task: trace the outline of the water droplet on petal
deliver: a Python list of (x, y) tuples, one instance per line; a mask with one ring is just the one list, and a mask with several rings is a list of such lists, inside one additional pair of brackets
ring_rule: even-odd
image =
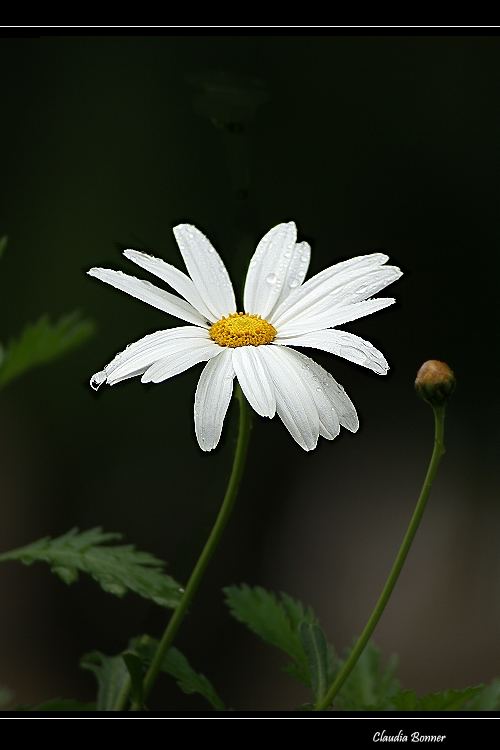
[(277, 277), (275, 273), (270, 273), (266, 278), (266, 282), (271, 285), (273, 285), (276, 283)]
[(299, 282), (298, 278), (293, 278), (289, 283), (290, 288), (296, 288), (298, 287), (300, 282)]
[(93, 375), (90, 381), (90, 385), (93, 390), (97, 391), (102, 384), (106, 382), (107, 376), (106, 371), (103, 370)]

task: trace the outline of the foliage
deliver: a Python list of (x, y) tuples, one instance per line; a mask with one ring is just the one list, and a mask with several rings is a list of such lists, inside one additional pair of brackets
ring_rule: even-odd
[(307, 658), (312, 689), (315, 701), (319, 701), (324, 697), (333, 677), (333, 654), (327, 642), (324, 634), (318, 623), (314, 622), (310, 622), (303, 620), (300, 625), (299, 632), (302, 645)]
[(11, 702), (13, 695), (9, 689), (5, 687), (0, 685), (0, 709), (6, 708)]
[(309, 659), (300, 636), (300, 627), (302, 623), (317, 624), (316, 617), (311, 609), (284, 593), (277, 595), (258, 586), (254, 587), (243, 584), (239, 586), (229, 586), (224, 589), (227, 604), (233, 617), (245, 625), (265, 642), (281, 650), (291, 658), (292, 662), (286, 666), (287, 671), (307, 685), (311, 685)]
[(95, 326), (88, 320), (81, 318), (80, 313), (74, 312), (60, 318), (52, 323), (48, 316), (44, 315), (35, 322), (27, 324), (20, 335), (2, 348), (2, 355), (0, 361), (0, 388), (32, 368), (52, 361), (86, 341), (91, 335)]
[[(124, 695), (129, 695), (136, 705), (143, 706), (143, 676), (153, 657), (158, 646), (158, 642), (146, 634), (131, 640), (127, 651), (114, 656), (108, 656), (96, 651), (84, 656), (81, 661), (81, 667), (94, 673), (98, 684), (97, 710), (113, 710), (120, 706)], [(161, 666), (161, 671), (173, 677), (183, 692), (189, 694), (199, 693), (217, 710), (224, 709), (224, 705), (210, 681), (202, 674), (193, 669), (184, 655), (177, 648), (171, 648), (167, 653)]]
[(419, 697), (412, 691), (403, 691), (393, 696), (390, 702), (390, 707), (401, 710), (417, 710), (422, 711), (445, 710), (456, 710), (465, 709), (473, 698), (480, 696), (484, 689), (484, 686), (476, 686), (458, 690), (446, 690), (439, 692), (430, 693)]
[(99, 583), (104, 590), (121, 598), (127, 591), (131, 591), (162, 606), (174, 608), (180, 600), (181, 588), (175, 580), (163, 572), (164, 563), (149, 553), (136, 550), (133, 545), (110, 545), (105, 543), (122, 539), (120, 534), (103, 532), (99, 527), (83, 532), (74, 529), (57, 538), (46, 537), (26, 546), (0, 555), (0, 561), (16, 560), (28, 565), (37, 562), (46, 562), (54, 573), (68, 584), (74, 583), (78, 578), (80, 572), (86, 573)]
[[(53, 361), (72, 349), (85, 342), (92, 334), (94, 330), (94, 325), (90, 320), (82, 318), (80, 312), (76, 311), (60, 318), (52, 323), (47, 315), (41, 316), (36, 322), (26, 324), (20, 335), (16, 338), (11, 339), (6, 346), (0, 345), (0, 388), (34, 367)], [(4, 253), (7, 245), (7, 237), (3, 235), (0, 239), (0, 259)]]
[[(364, 650), (357, 663), (335, 700), (335, 707), (341, 709), (367, 709), (374, 710), (386, 708), (391, 697), (399, 691), (399, 682), (396, 677), (397, 660), (395, 656), (390, 657), (387, 663), (383, 665), (380, 651), (374, 644), (369, 643)], [(341, 660), (336, 667), (338, 673), (346, 660)], [(348, 659), (349, 650), (344, 659)]]
[[(182, 691), (187, 694), (198, 694), (205, 698), (214, 709), (221, 710), (225, 708), (224, 704), (210, 681), (202, 674), (197, 672), (192, 668), (187, 659), (177, 648), (171, 647), (165, 656), (161, 666), (161, 671), (173, 677)], [(149, 636), (145, 635), (134, 641), (134, 648), (145, 664), (149, 664), (159, 643)]]
[(81, 660), (80, 664), (83, 669), (90, 671), (95, 675), (98, 685), (98, 689), (96, 705), (96, 710), (112, 710), (116, 708), (123, 691), (127, 689), (129, 685), (129, 672), (126, 663), (121, 654), (111, 657), (103, 654), (97, 651), (94, 651), (85, 655)]

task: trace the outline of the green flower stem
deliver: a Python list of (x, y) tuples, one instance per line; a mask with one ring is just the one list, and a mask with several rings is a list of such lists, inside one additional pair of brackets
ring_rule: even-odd
[(393, 565), (377, 603), (362, 633), (344, 665), (322, 699), (315, 704), (315, 710), (325, 710), (330, 706), (351, 673), (374, 631), (383, 613), (393, 591), (405, 562), (409, 551), (423, 515), (434, 479), (435, 479), (441, 459), (445, 451), (444, 442), (444, 426), (445, 406), (433, 406), (435, 429), (434, 446), (427, 472), (415, 509)]
[(251, 419), (248, 405), (239, 385), (236, 385), (235, 395), (239, 402), (239, 428), (232, 469), (224, 498), (216, 520), (199, 558), (190, 577), (181, 600), (174, 612), (162, 637), (148, 671), (144, 679), (143, 695), (145, 701), (153, 687), (168, 649), (170, 648), (189, 607), (197, 591), (207, 567), (219, 543), (234, 506), (246, 461), (251, 425)]

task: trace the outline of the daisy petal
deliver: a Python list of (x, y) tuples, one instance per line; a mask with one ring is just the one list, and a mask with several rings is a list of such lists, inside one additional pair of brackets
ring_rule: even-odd
[(283, 347), (283, 352), (294, 363), (295, 367), (299, 369), (301, 377), (308, 389), (315, 403), (319, 418), (319, 429), (320, 435), (330, 440), (334, 439), (340, 432), (340, 424), (336, 409), (332, 404), (328, 391), (323, 382), (325, 378), (319, 374), (316, 368), (311, 368), (310, 363), (301, 359), (301, 354), (293, 349), (287, 347)]
[(319, 382), (319, 386), (323, 389), (338, 417), (340, 425), (352, 432), (356, 432), (359, 427), (359, 422), (355, 408), (342, 386), (328, 372), (312, 359), (301, 353), (294, 350), (290, 350), (299, 358), (306, 370), (309, 368), (311, 373)]
[(276, 346), (269, 345), (261, 347), (263, 357), (275, 387), (277, 409), (277, 413), (292, 436), (301, 447), (308, 452), (316, 447), (320, 429), (320, 421), (314, 399), (304, 382), (301, 368), (287, 355), (286, 350)]
[(145, 371), (141, 379), (142, 383), (159, 383), (180, 373), (201, 362), (206, 361), (220, 354), (221, 348), (211, 340), (196, 338), (182, 338), (173, 340), (164, 346), (162, 358), (158, 360)]
[(297, 234), (294, 222), (280, 224), (273, 228), (261, 239), (251, 260), (245, 283), (244, 296), (244, 308), (247, 313), (260, 315), (261, 317), (266, 318), (275, 305), (282, 291), (284, 284), (288, 277), (288, 271), (291, 261), (297, 250), (296, 239)]
[(160, 310), (193, 324), (208, 328), (205, 318), (190, 304), (183, 299), (157, 287), (147, 281), (142, 280), (119, 271), (101, 268), (92, 268), (87, 273), (91, 276), (96, 278)]
[(195, 430), (199, 446), (205, 451), (210, 451), (216, 447), (219, 441), (225, 416), (232, 396), (234, 373), (232, 362), (232, 354), (230, 349), (223, 349), (219, 348), (219, 355), (210, 360), (201, 374), (196, 390), (194, 412)]
[(318, 316), (304, 316), (291, 321), (279, 327), (279, 333), (280, 337), (290, 337), (309, 332), (318, 331), (346, 323), (376, 312), (394, 304), (396, 300), (393, 298), (376, 298), (332, 309)]
[(384, 288), (398, 279), (402, 274), (399, 268), (392, 266), (373, 266), (369, 268), (358, 267), (353, 270), (349, 269), (327, 276), (323, 282), (311, 285), (315, 277), (304, 284), (295, 295), (289, 295), (289, 307), (283, 312), (277, 312), (274, 325), (279, 327), (299, 317), (316, 317), (337, 307), (362, 301), (376, 294)]
[(311, 347), (331, 353), (372, 370), (378, 374), (384, 375), (388, 372), (389, 366), (382, 353), (370, 343), (351, 333), (335, 329), (327, 329), (289, 337), (277, 337), (274, 343), (289, 346)]
[(101, 372), (94, 375), (91, 380), (91, 386), (96, 390), (105, 382), (109, 385), (114, 385), (121, 381), (144, 373), (146, 369), (154, 363), (168, 355), (171, 342), (175, 339), (201, 340), (205, 343), (211, 342), (207, 330), (193, 326), (184, 326), (166, 330), (158, 331), (148, 335), (129, 345), (112, 360)]
[(279, 295), (273, 307), (273, 309), (268, 315), (269, 320), (272, 324), (274, 312), (285, 299), (292, 293), (301, 286), (307, 273), (310, 261), (311, 249), (310, 245), (306, 242), (302, 242), (296, 244), (292, 254), (284, 282)]
[(263, 347), (244, 346), (233, 349), (233, 365), (236, 376), (246, 398), (254, 410), (261, 416), (273, 418), (276, 412), (276, 398), (273, 384), (260, 351)]
[(204, 234), (195, 227), (187, 224), (182, 224), (175, 227), (173, 231), (188, 272), (196, 288), (204, 303), (216, 320), (236, 312), (236, 305), (233, 288), (226, 268), (221, 258)]
[[(340, 262), (329, 267), (312, 277), (302, 286), (289, 295), (277, 308), (273, 320), (278, 321), (290, 308), (295, 307), (303, 300), (307, 301), (315, 301), (315, 297), (321, 298), (322, 294), (321, 290), (325, 284), (330, 283), (333, 277), (336, 281), (339, 277), (346, 278), (353, 277), (373, 268), (380, 267), (389, 259), (387, 255), (380, 253), (374, 253), (366, 255), (359, 256)], [(319, 291), (319, 295), (312, 294)]]
[(186, 300), (198, 310), (203, 317), (212, 322), (215, 322), (217, 318), (210, 312), (203, 302), (192, 280), (185, 274), (170, 264), (161, 259), (149, 255), (140, 251), (129, 249), (124, 251), (125, 257), (138, 265), (142, 268), (164, 281), (168, 284)]

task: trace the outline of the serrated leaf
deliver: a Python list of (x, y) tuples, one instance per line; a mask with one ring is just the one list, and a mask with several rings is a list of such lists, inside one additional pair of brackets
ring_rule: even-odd
[(500, 678), (496, 678), (488, 685), (482, 686), (480, 691), (472, 697), (465, 707), (466, 710), (496, 710), (500, 709)]
[(149, 553), (136, 550), (133, 545), (118, 545), (110, 546), (104, 543), (121, 540), (121, 534), (103, 532), (99, 527), (80, 533), (77, 528), (57, 538), (43, 538), (32, 544), (0, 555), (0, 561), (17, 560), (27, 565), (37, 562), (47, 562), (52, 571), (68, 584), (75, 582), (80, 572), (86, 573), (99, 583), (104, 590), (121, 598), (127, 591), (131, 591), (161, 606), (175, 608), (181, 599), (181, 590), (179, 585), (174, 579), (163, 572), (164, 563)]
[(231, 586), (224, 589), (227, 604), (233, 617), (245, 625), (254, 633), (267, 643), (279, 649), (292, 658), (292, 664), (287, 666), (287, 671), (307, 685), (311, 684), (308, 660), (299, 633), (300, 624), (304, 622), (314, 624), (318, 622), (312, 609), (304, 607), (302, 603), (283, 593), (279, 597), (259, 586), (253, 587), (243, 584), (239, 586)]
[(122, 656), (129, 674), (130, 680), (130, 693), (134, 704), (140, 708), (144, 708), (143, 687), (143, 675), (144, 677), (143, 663), (140, 657), (135, 653), (129, 651), (122, 654)]
[(76, 711), (92, 711), (96, 710), (96, 703), (83, 703), (78, 700), (57, 698), (56, 699), (52, 699), (37, 705), (20, 705), (16, 707), (16, 710), (21, 711)]
[(83, 656), (80, 662), (80, 666), (84, 669), (92, 672), (96, 677), (98, 684), (98, 690), (96, 708), (98, 710), (115, 710), (123, 691), (128, 689), (130, 684), (130, 678), (127, 666), (121, 654), (110, 657), (105, 655), (98, 651), (94, 651)]
[(0, 686), (0, 709), (4, 708), (8, 706), (12, 700), (13, 696), (12, 692), (7, 688), (3, 686)]
[(311, 678), (311, 685), (315, 699), (318, 701), (323, 698), (330, 683), (332, 675), (332, 668), (331, 657), (325, 636), (321, 628), (317, 623), (304, 621), (300, 625), (299, 632), (302, 645), (308, 659), (309, 671)]
[[(397, 658), (393, 655), (384, 666), (382, 663), (380, 651), (370, 642), (366, 647), (353, 670), (335, 700), (335, 707), (340, 709), (355, 710), (376, 710), (388, 707), (388, 703), (399, 690), (399, 682), (395, 675), (397, 664)], [(344, 660), (337, 666), (337, 672), (342, 668)]]
[(7, 236), (4, 236), (0, 238), (0, 258), (1, 258), (6, 248), (8, 239)]
[[(171, 647), (165, 656), (161, 666), (161, 671), (173, 677), (182, 691), (187, 694), (198, 694), (207, 700), (215, 710), (224, 710), (225, 706), (214, 687), (205, 675), (194, 670), (184, 655), (177, 648)], [(156, 651), (158, 644), (156, 640), (148, 636), (141, 636), (133, 641), (131, 646), (147, 666), (150, 663)]]
[(52, 323), (46, 314), (34, 323), (27, 324), (18, 338), (10, 341), (3, 351), (3, 355), (0, 367), (0, 387), (4, 386), (11, 381), (34, 367), (47, 363), (57, 358), (86, 341), (94, 330), (93, 322), (81, 318), (78, 311), (64, 316)]
[(457, 710), (468, 708), (467, 704), (474, 698), (480, 695), (484, 688), (482, 685), (467, 688), (462, 690), (454, 690), (452, 689), (439, 692), (430, 693), (422, 696), (417, 696), (414, 691), (403, 691), (395, 695), (391, 699), (391, 703), (393, 707), (399, 710), (417, 710), (421, 711), (446, 710)]

